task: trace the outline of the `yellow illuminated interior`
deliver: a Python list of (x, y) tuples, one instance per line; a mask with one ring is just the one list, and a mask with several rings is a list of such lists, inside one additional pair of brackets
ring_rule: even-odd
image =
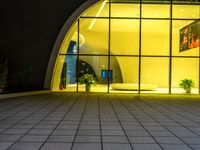
[[(184, 90), (179, 87), (180, 80), (187, 78), (191, 79), (195, 82), (195, 86), (192, 90), (192, 93), (198, 93), (199, 85), (199, 47), (194, 48), (181, 52), (179, 51), (180, 35), (180, 29), (200, 18), (200, 5), (172, 5), (172, 34), (170, 34), (170, 4), (142, 4), (142, 14), (140, 14), (140, 5), (135, 3), (126, 4), (120, 3), (111, 3), (111, 17), (109, 22), (109, 4), (105, 1), (101, 1), (84, 12), (79, 20), (79, 34), (78, 31), (78, 26), (77, 22), (73, 25), (64, 40), (60, 49), (60, 54), (67, 54), (67, 50), (71, 41), (79, 42), (79, 59), (93, 68), (93, 70), (100, 81), (96, 86), (92, 87), (93, 92), (108, 92), (108, 84), (101, 77), (101, 71), (110, 68), (113, 72), (113, 84), (121, 83), (128, 86), (131, 84), (135, 86), (134, 90), (113, 90), (110, 83), (109, 92), (114, 92), (137, 93), (140, 73), (140, 82), (144, 90), (141, 90), (141, 93), (169, 93), (169, 82), (170, 46), (170, 39), (171, 41), (172, 56), (171, 63), (171, 79), (172, 93), (184, 93)], [(63, 63), (72, 56), (66, 55), (59, 55), (55, 66), (52, 84), (52, 91), (84, 91), (84, 85), (78, 85), (78, 89), (76, 83), (66, 85), (66, 89), (61, 89), (59, 88)], [(141, 49), (141, 55), (140, 70), (139, 67), (139, 53)], [(77, 44), (73, 54), (77, 54), (78, 47)], [(141, 35), (140, 32), (140, 15), (141, 17)], [(149, 86), (153, 88), (153, 90), (148, 90)], [(110, 22), (110, 38), (109, 35), (109, 24)], [(108, 56), (109, 52), (110, 47), (110, 56)], [(144, 86), (148, 86), (147, 90)], [(109, 59), (110, 64), (107, 63)]]

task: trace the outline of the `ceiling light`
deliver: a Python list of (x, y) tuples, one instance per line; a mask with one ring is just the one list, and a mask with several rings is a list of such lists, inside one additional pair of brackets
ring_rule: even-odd
[[(105, 0), (102, 4), (95, 17), (98, 17), (102, 11), (104, 7), (106, 4), (107, 0)], [(93, 27), (96, 21), (96, 18), (95, 18), (90, 25), (88, 29), (91, 30)]]

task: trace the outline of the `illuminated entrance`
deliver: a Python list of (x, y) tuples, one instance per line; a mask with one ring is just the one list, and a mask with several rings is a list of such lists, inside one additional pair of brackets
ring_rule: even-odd
[(81, 92), (85, 91), (84, 86), (78, 83), (78, 79), (85, 74), (92, 74), (97, 80), (97, 85), (92, 87), (92, 92), (102, 92), (143, 93), (184, 93), (183, 89), (179, 87), (180, 81), (184, 79), (192, 79), (195, 84), (192, 93), (199, 94), (199, 54), (200, 50), (199, 46), (200, 28), (200, 1), (154, 1), (146, 0), (142, 1), (132, 0), (111, 0), (109, 1), (100, 1), (86, 10), (79, 16), (62, 41), (62, 45), (60, 45), (51, 85), (52, 91), (58, 91)]

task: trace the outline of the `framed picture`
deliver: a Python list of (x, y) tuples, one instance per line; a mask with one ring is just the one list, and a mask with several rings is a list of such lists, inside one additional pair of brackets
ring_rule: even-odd
[(194, 21), (194, 22), (180, 29), (180, 49), (179, 47), (180, 52), (194, 48), (199, 47), (200, 30), (200, 21)]

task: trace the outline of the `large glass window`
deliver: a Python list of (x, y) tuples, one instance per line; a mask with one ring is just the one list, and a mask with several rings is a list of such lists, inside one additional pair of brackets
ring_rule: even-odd
[(128, 17), (139, 18), (140, 16), (140, 5), (138, 4), (132, 4), (130, 3), (126, 4), (118, 3), (115, 3), (111, 4), (111, 17), (122, 17), (126, 18)]
[(108, 17), (109, 15), (109, 5), (106, 0), (105, 1), (103, 0), (102, 1), (93, 6), (91, 10), (90, 7), (88, 10), (84, 12), (81, 16), (88, 17)]
[(77, 90), (77, 73), (76, 75), (77, 69), (76, 71), (77, 56), (75, 55), (60, 55), (58, 58), (56, 70), (57, 72), (58, 73), (54, 74), (54, 83), (53, 81), (54, 87), (56, 89), (52, 89), (55, 91), (59, 91), (76, 92)]
[(169, 35), (170, 25), (170, 21), (168, 20), (142, 20), (141, 37), (141, 41), (142, 55), (169, 55), (169, 46), (170, 46), (169, 42), (170, 38), (169, 39), (170, 33)]
[(79, 45), (79, 53), (82, 54), (108, 54), (108, 42), (109, 34), (108, 36), (109, 24), (108, 26), (109, 20), (107, 19), (100, 19), (92, 18), (88, 19), (84, 18), (85, 19), (80, 19), (80, 25), (79, 29), (80, 34), (79, 38), (81, 41), (81, 39), (85, 40)]
[[(102, 71), (106, 70), (107, 72), (108, 68), (108, 57), (106, 56), (79, 56), (78, 76), (78, 78), (79, 78), (83, 76), (83, 75), (88, 74), (93, 75), (93, 76), (97, 83), (94, 85), (92, 85), (91, 90), (93, 92), (107, 92), (108, 85), (108, 81), (107, 76), (104, 76), (104, 73)], [(79, 84), (78, 87), (78, 91), (80, 92), (85, 91), (85, 85), (83, 84)]]
[(79, 83), (79, 78), (87, 74), (92, 75), (97, 81), (96, 86), (92, 86), (91, 92), (132, 93), (184, 93), (185, 91), (179, 85), (182, 79), (191, 79), (195, 84), (192, 90), (193, 94), (199, 94), (199, 83), (200, 35), (200, 0), (171, 0), (142, 0), (102, 0), (87, 10), (81, 15), (68, 33), (60, 49), (60, 53), (55, 70), (54, 79), (54, 89), (62, 91), (85, 92), (85, 85)]
[(110, 92), (120, 92), (137, 93), (138, 91), (138, 67), (139, 61), (138, 57), (133, 57), (111, 56), (110, 63), (110, 69), (113, 72), (112, 81), (110, 85)]
[(180, 88), (179, 84), (181, 83), (181, 80), (188, 79), (189, 79), (193, 80), (194, 84), (194, 88), (192, 89), (192, 93), (197, 94), (198, 94), (199, 82), (199, 71), (198, 73), (199, 67), (199, 59), (195, 58), (173, 58), (172, 61), (172, 93), (184, 93), (184, 90)]
[(152, 4), (142, 4), (142, 17), (145, 18), (169, 18), (170, 16), (170, 5), (153, 4)]
[(169, 81), (169, 58), (165, 57), (142, 57), (141, 62), (141, 93), (168, 93)]
[(111, 49), (111, 54), (118, 55), (138, 55), (139, 53), (139, 20), (137, 19), (112, 19), (111, 22), (111, 29), (110, 33), (111, 37), (110, 41)]
[(173, 5), (173, 7), (171, 8), (173, 8), (172, 12), (173, 18), (177, 18), (188, 19), (199, 19), (200, 15), (200, 6), (198, 5)]

